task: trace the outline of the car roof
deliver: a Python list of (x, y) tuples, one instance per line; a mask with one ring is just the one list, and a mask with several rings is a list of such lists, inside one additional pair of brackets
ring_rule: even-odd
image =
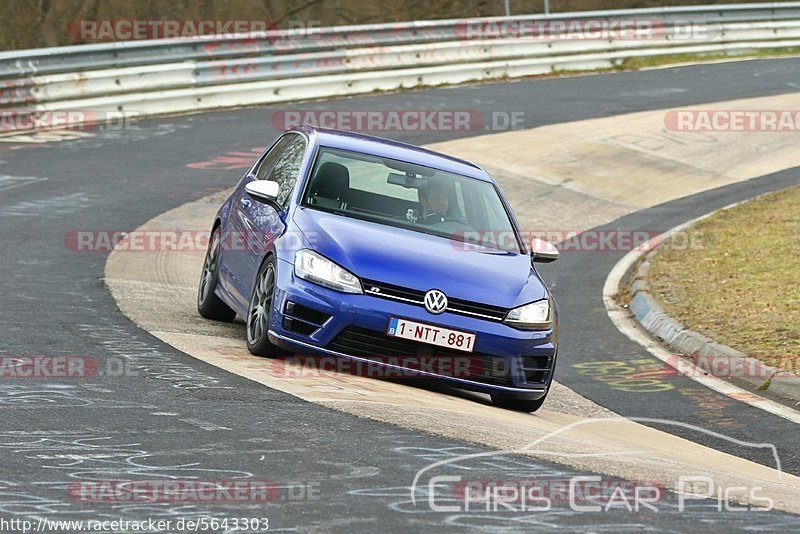
[(439, 153), (412, 145), (382, 138), (353, 132), (312, 127), (307, 125), (298, 125), (289, 131), (299, 131), (316, 138), (316, 143), (321, 146), (368, 154), (380, 157), (384, 157), (412, 163), (474, 178), (490, 182), (495, 182), (481, 167), (469, 161)]

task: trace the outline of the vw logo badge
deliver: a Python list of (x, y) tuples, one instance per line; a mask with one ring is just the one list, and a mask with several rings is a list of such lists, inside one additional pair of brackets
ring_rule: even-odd
[(437, 289), (427, 291), (424, 297), (424, 304), (427, 311), (433, 314), (440, 314), (444, 312), (448, 305), (448, 301), (446, 295), (441, 291)]

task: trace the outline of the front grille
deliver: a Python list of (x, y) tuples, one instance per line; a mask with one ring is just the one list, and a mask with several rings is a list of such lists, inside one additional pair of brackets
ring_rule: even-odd
[[(365, 293), (377, 297), (402, 301), (417, 306), (424, 307), (424, 296), (427, 292), (369, 280), (363, 280)], [(503, 321), (508, 311), (506, 308), (452, 298), (448, 297), (448, 306), (445, 311), (457, 314), (481, 318), (499, 322)]]
[(292, 332), (306, 336), (312, 336), (331, 316), (320, 311), (288, 301), (285, 306), (284, 312), (283, 323), (284, 328)]
[(451, 370), (453, 374), (440, 372), (439, 374), (461, 378), (491, 385), (512, 386), (507, 358), (477, 353), (470, 353), (421, 343), (396, 337), (388, 336), (381, 332), (353, 326), (346, 328), (327, 345), (327, 349), (345, 354), (383, 363), (394, 363), (410, 369), (419, 369), (419, 365), (424, 364), (427, 370)]

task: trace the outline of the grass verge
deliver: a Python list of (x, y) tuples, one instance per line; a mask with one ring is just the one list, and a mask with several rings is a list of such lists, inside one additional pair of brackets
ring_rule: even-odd
[(700, 237), (695, 247), (663, 247), (652, 259), (647, 279), (651, 292), (669, 314), (687, 327), (775, 367), (797, 373), (800, 360), (800, 186), (767, 195), (716, 214), (692, 227), (689, 231)]
[(800, 48), (795, 47), (793, 48), (773, 48), (754, 51), (750, 51), (744, 50), (739, 53), (717, 54), (675, 54), (659, 56), (628, 58), (622, 61), (617, 70), (635, 70), (673, 64), (727, 60), (743, 59), (764, 58), (788, 56), (794, 56), (800, 54)]

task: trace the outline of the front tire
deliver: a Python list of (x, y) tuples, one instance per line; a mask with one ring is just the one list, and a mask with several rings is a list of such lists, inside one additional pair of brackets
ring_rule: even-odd
[(520, 398), (505, 394), (496, 394), (494, 393), (490, 395), (494, 405), (500, 407), (517, 411), (533, 413), (540, 409), (546, 399), (546, 395), (539, 399), (533, 400)]
[(218, 226), (212, 233), (205, 259), (197, 294), (197, 308), (200, 315), (208, 319), (231, 322), (237, 314), (217, 296), (214, 291), (219, 282), (219, 264), (221, 248), (221, 232)]
[(258, 356), (275, 357), (283, 355), (284, 351), (270, 342), (268, 334), (271, 319), (276, 277), (276, 264), (274, 259), (271, 255), (262, 265), (257, 275), (248, 309), (246, 333), (247, 348), (253, 354)]

